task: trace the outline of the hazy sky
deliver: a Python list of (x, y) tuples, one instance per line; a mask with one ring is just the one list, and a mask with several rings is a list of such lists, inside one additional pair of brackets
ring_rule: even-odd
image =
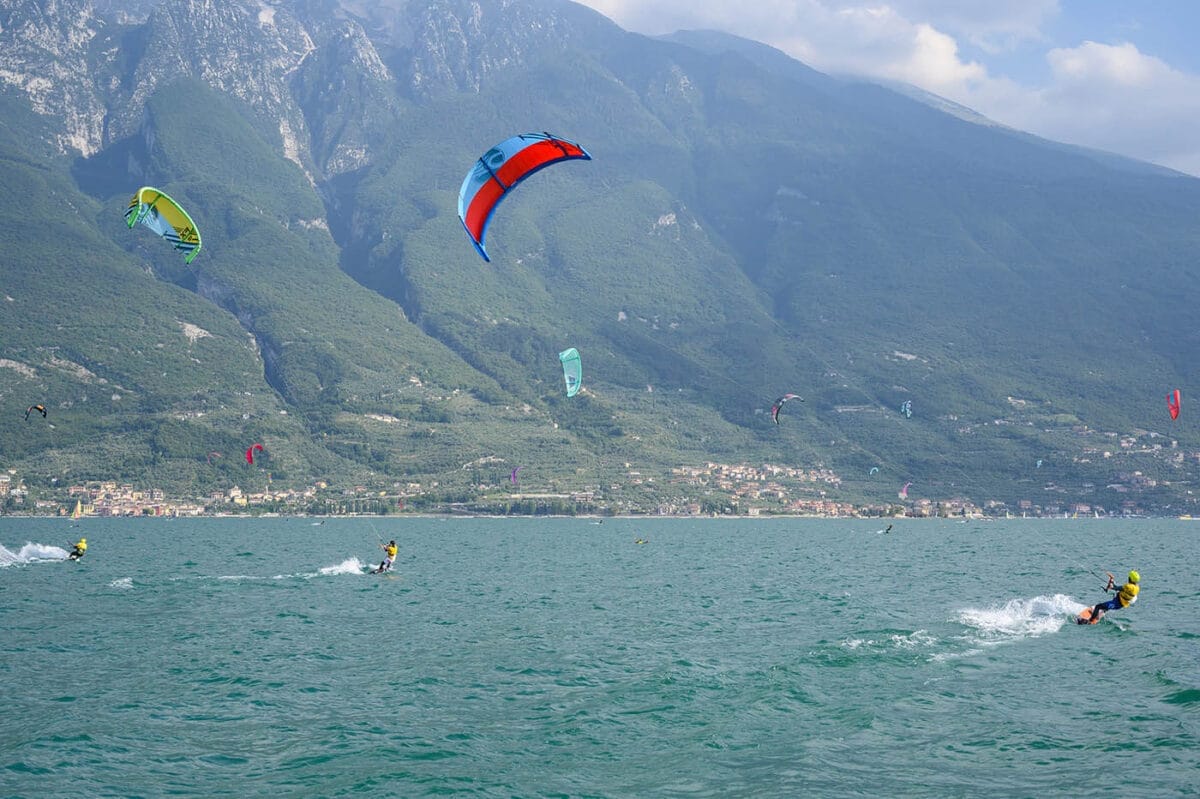
[(1197, 0), (855, 0), (577, 0), (607, 15), (627, 30), (650, 34), (702, 28), (720, 30), (767, 43), (824, 72), (857, 74), (906, 82), (970, 107), (996, 121), (1055, 140), (1104, 149), (1200, 175), (1200, 4)]

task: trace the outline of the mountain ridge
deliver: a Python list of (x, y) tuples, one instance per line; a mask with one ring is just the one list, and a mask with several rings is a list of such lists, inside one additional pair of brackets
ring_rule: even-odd
[[(62, 232), (56, 237), (29, 235), (30, 208), (10, 198), (0, 206), (9, 270), (41, 305), (70, 283), (75, 328), (14, 298), (0, 324), (5, 358), (36, 373), (0, 368), (0, 396), (23, 409), (30, 394), (49, 394), (88, 448), (7, 419), (2, 457), (45, 486), (103, 470), (201, 493), (253, 477), (227, 456), (215, 470), (203, 455), (271, 437), (271, 479), (381, 485), (436, 482), (457, 496), (502, 496), (503, 480), (460, 468), (488, 454), (536, 464), (547, 486), (587, 488), (609, 507), (652, 507), (657, 498), (696, 493), (666, 480), (672, 467), (714, 460), (793, 463), (836, 470), (844, 497), (884, 505), (895, 491), (863, 478), (873, 465), (946, 495), (1010, 502), (1031, 497), (1186, 507), (1200, 439), (1177, 424), (1164, 451), (1161, 394), (1188, 381), (1200, 333), (1191, 332), (1187, 285), (1200, 232), (1200, 183), (961, 118), (880, 86), (826, 77), (764, 45), (696, 31), (658, 39), (627, 33), (595, 12), (567, 2), (412, 2), (388, 17), (332, 0), (259, 4), (205, 0), (135, 6), (122, 18), (84, 0), (63, 0), (52, 18), (37, 3), (0, 0), (1, 159), (8, 197), (58, 196), (34, 206)], [(501, 207), (489, 243), (493, 264), (479, 262), (455, 219), (455, 196), (465, 168), (492, 143), (529, 126), (583, 141), (596, 159), (546, 170)], [(171, 261), (143, 231), (125, 231), (120, 212), (140, 184), (159, 185), (192, 211), (206, 242), (192, 270)], [(44, 366), (65, 350), (86, 371), (140, 398), (134, 413), (113, 399), (97, 412), (95, 383)], [(569, 402), (559, 395), (556, 353), (570, 345), (584, 353), (584, 394)], [(762, 413), (785, 390), (807, 397), (777, 428)], [(660, 475), (653, 491), (629, 486), (631, 470)], [(1109, 435), (1138, 442), (1101, 458)], [(1130, 489), (1132, 471), (1154, 474), (1157, 484)], [(913, 420), (897, 413), (903, 399), (914, 399)], [(87, 297), (110, 296), (101, 315)], [(188, 342), (188, 324), (210, 334)]]

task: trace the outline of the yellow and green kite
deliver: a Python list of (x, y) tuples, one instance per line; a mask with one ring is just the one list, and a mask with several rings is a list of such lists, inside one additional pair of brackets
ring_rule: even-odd
[(168, 195), (152, 187), (142, 187), (131, 200), (125, 216), (129, 228), (140, 222), (171, 243), (174, 248), (185, 253), (185, 263), (190, 264), (199, 252), (201, 247), (201, 239), (197, 227), (189, 215)]

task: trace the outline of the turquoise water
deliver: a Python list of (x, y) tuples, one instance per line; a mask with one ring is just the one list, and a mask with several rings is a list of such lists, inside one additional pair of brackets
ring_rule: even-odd
[[(870, 520), (759, 520), (361, 519), (82, 520), (0, 519), (0, 797), (420, 797), (661, 797), (1086, 796), (1115, 791), (1148, 797), (1200, 795), (1200, 592), (1195, 569), (1200, 522), (1149, 520), (898, 521), (889, 536)], [(1070, 624), (1070, 613), (1103, 597), (1094, 572), (1133, 568), (1142, 571), (1142, 599), (1091, 628)], [(381, 557), (377, 533), (401, 544), (395, 576), (362, 574)], [(65, 562), (63, 544), (83, 533), (91, 546), (82, 563)]]

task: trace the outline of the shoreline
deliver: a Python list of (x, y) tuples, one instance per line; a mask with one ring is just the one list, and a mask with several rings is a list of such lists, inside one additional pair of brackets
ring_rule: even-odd
[(341, 520), (359, 519), (393, 521), (408, 519), (549, 519), (624, 520), (667, 519), (690, 520), (736, 520), (811, 519), (867, 521), (871, 520), (896, 522), (939, 521), (976, 522), (1053, 520), (1074, 521), (1093, 520), (1172, 519), (1183, 521), (1200, 521), (1200, 517), (1172, 515), (1121, 515), (1074, 517), (1058, 515), (1019, 516), (840, 516), (816, 514), (792, 514), (786, 513), (701, 515), (689, 514), (487, 514), (406, 512), (401, 514), (345, 514), (327, 515), (264, 513), (260, 514), (238, 513), (220, 513), (189, 515), (87, 515), (76, 518), (53, 514), (0, 514), (0, 519), (38, 519), (67, 521), (73, 526), (83, 521), (105, 519), (137, 519), (174, 521), (182, 519), (270, 519)]

